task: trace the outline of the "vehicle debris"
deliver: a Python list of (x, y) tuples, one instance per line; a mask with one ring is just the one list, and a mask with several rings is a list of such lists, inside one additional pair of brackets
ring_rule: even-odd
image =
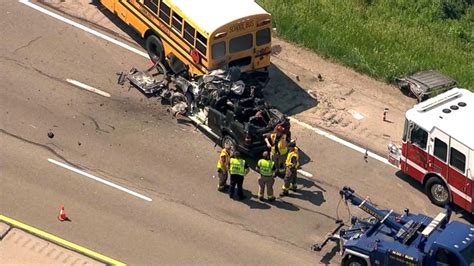
[(429, 96), (433, 94), (435, 95), (443, 92), (455, 87), (458, 82), (444, 75), (437, 71), (433, 70), (429, 70), (425, 71), (418, 72), (410, 76), (401, 78), (396, 78), (395, 80), (401, 90), (406, 92), (410, 95), (415, 96), (420, 103), (430, 97)]
[(233, 66), (227, 70), (220, 69), (212, 71), (208, 74), (188, 79), (168, 69), (161, 63), (157, 62), (151, 67), (143, 71), (133, 68), (127, 74), (119, 73), (118, 84), (124, 84), (127, 79), (131, 86), (135, 87), (147, 97), (159, 97), (162, 103), (166, 103), (170, 105), (169, 111), (175, 118), (186, 117), (217, 139), (222, 146), (225, 142), (231, 145), (233, 150), (239, 150), (248, 154), (253, 154), (265, 150), (264, 135), (270, 133), (276, 125), (280, 124), (289, 130), (289, 119), (282, 113), (264, 101), (263, 96), (263, 90), (269, 80), (266, 72), (241, 73), (239, 68)]
[(51, 131), (50, 130), (47, 134), (47, 135), (50, 139), (54, 138), (54, 133)]

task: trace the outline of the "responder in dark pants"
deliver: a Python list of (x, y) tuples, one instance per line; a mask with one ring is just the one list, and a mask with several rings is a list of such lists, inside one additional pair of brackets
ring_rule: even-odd
[(289, 137), (285, 133), (285, 128), (281, 125), (277, 125), (274, 130), (274, 132), (269, 135), (265, 140), (267, 146), (271, 151), (271, 157), (272, 161), (276, 164), (277, 171), (276, 172), (278, 176), (283, 176), (285, 169), (285, 165), (284, 165), (288, 151), (287, 146), (288, 141), (289, 143)]
[(275, 168), (276, 170), (275, 163), (270, 159), (269, 152), (265, 151), (263, 154), (263, 158), (258, 161), (256, 169), (261, 174), (258, 180), (259, 186), (258, 197), (260, 201), (264, 201), (264, 197), (265, 187), (267, 190), (268, 201), (274, 201), (275, 199), (274, 195), (273, 186), (275, 181), (274, 176), (275, 178)]
[(236, 150), (230, 160), (230, 166), (229, 170), (230, 174), (230, 180), (229, 197), (233, 199), (235, 188), (237, 185), (237, 190), (238, 200), (242, 200), (245, 198), (243, 194), (243, 186), (244, 176), (249, 172), (249, 168), (245, 160), (240, 157), (240, 153)]
[(226, 143), (220, 154), (219, 161), (218, 159), (217, 165), (217, 169), (219, 181), (218, 186), (218, 191), (222, 191), (221, 192), (225, 191), (228, 187), (227, 183), (229, 164), (230, 157), (230, 153), (231, 149), (229, 144)]
[(284, 181), (284, 185), (282, 187), (283, 191), (280, 194), (281, 197), (290, 195), (289, 194), (289, 190), (296, 191), (297, 189), (296, 183), (297, 177), (297, 170), (299, 166), (299, 155), (298, 150), (295, 143), (291, 141), (288, 145), (289, 151), (285, 164), (286, 165), (286, 169)]

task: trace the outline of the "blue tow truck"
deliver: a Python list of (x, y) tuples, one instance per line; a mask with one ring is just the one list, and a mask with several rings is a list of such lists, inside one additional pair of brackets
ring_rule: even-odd
[(434, 218), (421, 214), (411, 214), (407, 208), (402, 216), (390, 210), (380, 210), (369, 202), (368, 198), (364, 199), (356, 195), (353, 189), (345, 187), (339, 191), (343, 201), (347, 201), (365, 211), (371, 217), (364, 219), (355, 217), (351, 218), (350, 226), (346, 226), (342, 221), (338, 220), (338, 225), (322, 244), (313, 245), (313, 251), (319, 251), (331, 240), (339, 242), (342, 258), (342, 265), (360, 266), (379, 265), (431, 265), (474, 266), (474, 226), (455, 221), (449, 221), (452, 212), (448, 209)]

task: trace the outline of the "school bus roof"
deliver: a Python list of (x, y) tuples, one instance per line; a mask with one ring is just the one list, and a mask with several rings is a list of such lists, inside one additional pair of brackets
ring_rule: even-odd
[(183, 14), (189, 18), (197, 26), (209, 34), (213, 33), (217, 29), (222, 26), (243, 17), (262, 14), (270, 14), (266, 11), (253, 0), (169, 0), (170, 3), (181, 10)]

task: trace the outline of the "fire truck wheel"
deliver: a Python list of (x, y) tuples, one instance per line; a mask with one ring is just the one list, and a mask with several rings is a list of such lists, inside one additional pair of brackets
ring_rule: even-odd
[(449, 195), (449, 191), (443, 181), (436, 177), (432, 177), (426, 182), (425, 191), (425, 192), (431, 201), (435, 204), (442, 207), (449, 203), (450, 198)]
[(359, 257), (350, 255), (350, 256), (345, 259), (342, 264), (344, 266), (366, 266), (367, 264), (365, 260)]
[(163, 63), (164, 61), (164, 49), (162, 43), (159, 38), (155, 35), (150, 35), (146, 40), (145, 46), (150, 58), (154, 63), (159, 62)]

